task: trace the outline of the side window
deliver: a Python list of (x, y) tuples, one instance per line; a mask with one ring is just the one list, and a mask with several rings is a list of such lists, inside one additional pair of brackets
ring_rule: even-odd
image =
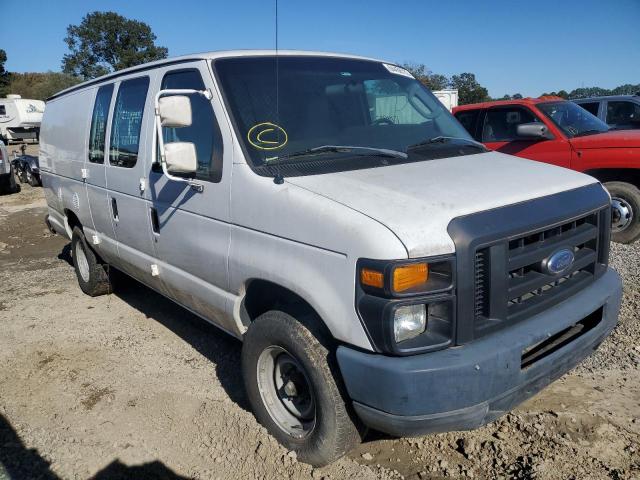
[(517, 135), (517, 126), (524, 123), (538, 122), (539, 120), (535, 117), (531, 111), (523, 107), (515, 106), (504, 108), (496, 108), (487, 110), (482, 131), (482, 142), (509, 141), (524, 140)]
[(640, 105), (629, 101), (609, 101), (607, 104), (607, 114), (606, 123), (613, 125), (627, 125), (640, 126)]
[(595, 116), (598, 116), (599, 104), (599, 102), (591, 102), (587, 103), (579, 103), (578, 105), (589, 112)]
[[(210, 101), (198, 94), (190, 94), (193, 121), (191, 126), (179, 128), (163, 128), (163, 138), (165, 143), (174, 142), (190, 142), (195, 145), (198, 167), (195, 175), (196, 179), (214, 182), (219, 182), (222, 176), (222, 160), (223, 156), (222, 143), (222, 137)], [(189, 89), (204, 90), (205, 86), (199, 71), (194, 69), (170, 71), (163, 77), (161, 89)], [(151, 169), (156, 172), (162, 172), (158, 154), (158, 160)]]
[(461, 111), (455, 114), (456, 118), (469, 133), (473, 137), (477, 139), (476, 131), (476, 127), (479, 114), (480, 114), (480, 110), (467, 110), (465, 111)]
[(0, 105), (0, 115), (6, 115), (6, 109), (5, 105)]
[(149, 77), (141, 77), (121, 82), (119, 87), (113, 114), (110, 141), (110, 163), (118, 167), (133, 168), (137, 161), (142, 121), (149, 83)]
[(104, 163), (105, 138), (108, 114), (113, 90), (113, 84), (108, 84), (100, 87), (97, 92), (92, 115), (89, 142), (89, 149), (88, 158), (90, 162), (97, 163)]

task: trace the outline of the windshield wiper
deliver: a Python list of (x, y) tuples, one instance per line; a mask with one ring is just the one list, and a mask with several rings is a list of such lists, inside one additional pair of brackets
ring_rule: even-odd
[(265, 164), (270, 164), (277, 163), (291, 159), (319, 154), (343, 152), (348, 153), (355, 153), (361, 155), (367, 155), (379, 157), (398, 158), (407, 159), (407, 153), (389, 149), (359, 146), (337, 145), (323, 145), (280, 156), (265, 159)]
[(457, 142), (462, 142), (471, 146), (477, 147), (479, 150), (487, 151), (487, 148), (481, 143), (476, 141), (458, 137), (444, 136), (437, 136), (417, 143), (409, 146), (407, 148), (408, 151), (414, 149), (424, 147), (431, 145), (442, 143)]

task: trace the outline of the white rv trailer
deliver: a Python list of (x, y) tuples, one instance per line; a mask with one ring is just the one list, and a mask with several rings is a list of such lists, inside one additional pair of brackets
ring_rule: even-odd
[(20, 95), (10, 94), (4, 98), (0, 98), (0, 139), (3, 139), (7, 144), (11, 141), (23, 141), (29, 139), (37, 141), (39, 137), (40, 126), (45, 107), (45, 103), (40, 100), (26, 99), (22, 99)]
[(451, 112), (453, 108), (458, 106), (458, 89), (444, 89), (446, 90), (432, 91), (432, 92), (437, 99)]

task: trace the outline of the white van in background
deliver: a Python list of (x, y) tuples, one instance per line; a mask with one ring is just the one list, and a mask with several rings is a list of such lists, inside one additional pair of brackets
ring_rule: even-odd
[(0, 100), (0, 139), (7, 144), (11, 141), (22, 141), (30, 139), (38, 142), (40, 127), (45, 106), (45, 104), (42, 100), (22, 99), (20, 95), (10, 94)]

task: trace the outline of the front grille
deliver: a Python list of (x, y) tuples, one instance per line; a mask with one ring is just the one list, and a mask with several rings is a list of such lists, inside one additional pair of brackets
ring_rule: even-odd
[[(475, 254), (474, 299), (475, 337), (494, 329), (498, 324), (512, 324), (534, 315), (572, 295), (594, 280), (597, 273), (601, 237), (600, 226), (604, 217), (600, 210), (586, 215), (523, 234), (501, 239), (491, 245), (478, 249)], [(574, 255), (574, 262), (564, 271), (556, 275), (544, 270), (543, 261), (560, 249), (570, 249)]]
[(488, 265), (487, 259), (488, 261), (487, 249), (476, 252), (475, 258), (474, 292), (474, 312), (476, 318), (489, 316), (488, 309), (489, 305), (488, 298), (488, 282), (489, 278)]

